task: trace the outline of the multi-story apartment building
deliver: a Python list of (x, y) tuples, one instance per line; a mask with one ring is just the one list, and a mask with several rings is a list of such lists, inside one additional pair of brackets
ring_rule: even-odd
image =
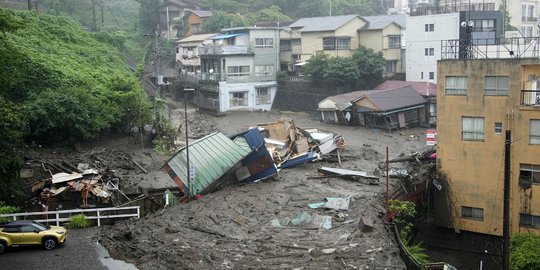
[(277, 88), (276, 74), (279, 69), (279, 33), (277, 27), (240, 27), (236, 28), (223, 29), (223, 34), (211, 38), (213, 42), (199, 48), (199, 56), (201, 60), (201, 72), (194, 74), (196, 78), (196, 102), (200, 108), (219, 113), (235, 110), (270, 110)]
[[(538, 27), (537, 23), (539, 15), (538, 7), (540, 2), (533, 0), (461, 0), (444, 1), (426, 0), (416, 0), (411, 2), (411, 15), (423, 15), (449, 13), (467, 11), (493, 11), (502, 10), (506, 1), (507, 13), (509, 18), (509, 24), (521, 33), (521, 37), (534, 37), (538, 36)], [(505, 31), (511, 30), (513, 29), (505, 29)]]
[(177, 41), (176, 62), (178, 67), (181, 74), (193, 73), (194, 74), (201, 71), (200, 67), (201, 63), (198, 49), (208, 44), (214, 43), (213, 42), (212, 38), (220, 34), (199, 34), (197, 35), (191, 35), (187, 37)]
[(294, 66), (303, 65), (309, 58), (318, 52), (323, 52), (332, 56), (338, 56), (349, 57), (353, 55), (355, 49), (361, 45), (382, 52), (387, 61), (386, 77), (390, 77), (403, 72), (402, 42), (405, 32), (405, 15), (372, 16), (362, 17), (355, 15), (345, 15), (341, 16), (335, 16), (304, 18), (298, 20), (280, 29), (280, 60), (282, 69), (294, 70)]
[[(498, 42), (497, 40), (502, 34), (502, 16), (501, 12), (495, 11), (474, 11), (466, 12), (447, 13), (432, 15), (411, 16), (407, 17), (406, 66), (406, 81), (424, 81), (437, 82), (437, 61), (441, 59), (445, 47), (441, 47), (441, 42), (450, 40), (456, 43), (462, 42), (463, 45), (466, 40), (475, 40), (484, 44), (493, 44)], [(458, 46), (458, 51), (464, 48)]]
[[(444, 58), (438, 62), (437, 127), (437, 158), (440, 171), (440, 179), (435, 180), (435, 192), (436, 224), (456, 229), (494, 235), (503, 235), (503, 187), (505, 148), (505, 131), (511, 131), (510, 176), (510, 233), (525, 232), (540, 233), (540, 200), (532, 195), (540, 191), (540, 61), (538, 57), (538, 48), (528, 48), (532, 53), (521, 57), (506, 46), (496, 46), (501, 51), (490, 55), (482, 54), (483, 60), (476, 55)], [(504, 44), (513, 44), (508, 39)]]

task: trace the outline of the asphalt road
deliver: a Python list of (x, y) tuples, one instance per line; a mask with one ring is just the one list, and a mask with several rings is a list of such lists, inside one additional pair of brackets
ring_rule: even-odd
[(61, 270), (66, 269), (104, 270), (111, 269), (136, 269), (133, 267), (125, 266), (122, 262), (116, 261), (109, 258), (105, 250), (100, 248), (96, 243), (96, 236), (98, 229), (97, 227), (87, 229), (68, 229), (68, 235), (65, 244), (53, 250), (49, 251), (45, 250), (41, 247), (19, 247), (10, 249), (4, 254), (0, 256), (0, 269), (5, 270), (13, 270), (56, 269)]

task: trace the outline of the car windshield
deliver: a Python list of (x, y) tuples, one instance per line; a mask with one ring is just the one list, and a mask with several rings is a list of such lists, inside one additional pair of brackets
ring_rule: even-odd
[(35, 222), (34, 220), (33, 225), (33, 226), (37, 228), (41, 231), (47, 230), (47, 226), (42, 224), (38, 222)]

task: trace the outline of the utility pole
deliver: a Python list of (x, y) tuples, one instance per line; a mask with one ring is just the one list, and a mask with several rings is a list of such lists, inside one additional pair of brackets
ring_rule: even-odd
[(97, 27), (95, 26), (97, 26), (96, 21), (95, 4), (95, 0), (93, 0), (91, 1), (92, 5), (92, 13), (93, 23), (93, 27), (92, 31), (96, 31)]
[(31, 10), (32, 8), (32, 0), (28, 0), (28, 10)]
[(101, 0), (101, 27), (103, 30), (104, 24), (104, 0)]
[(505, 148), (504, 171), (504, 198), (503, 205), (504, 203), (503, 218), (503, 270), (509, 270), (509, 251), (510, 229), (510, 157), (511, 135), (511, 130), (506, 130)]

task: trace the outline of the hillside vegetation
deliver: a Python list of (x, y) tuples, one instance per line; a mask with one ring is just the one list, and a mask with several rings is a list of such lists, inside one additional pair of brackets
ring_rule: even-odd
[(147, 121), (149, 117), (149, 106), (138, 83), (138, 79), (133, 75), (119, 50), (125, 38), (122, 34), (113, 32), (103, 33), (91, 33), (83, 30), (80, 23), (66, 17), (37, 14), (31, 11), (17, 11), (0, 8), (0, 88), (0, 202), (9, 190), (3, 187), (14, 179), (21, 160), (20, 152), (23, 144), (32, 142), (49, 144), (66, 143), (95, 138), (107, 131), (123, 131)]

